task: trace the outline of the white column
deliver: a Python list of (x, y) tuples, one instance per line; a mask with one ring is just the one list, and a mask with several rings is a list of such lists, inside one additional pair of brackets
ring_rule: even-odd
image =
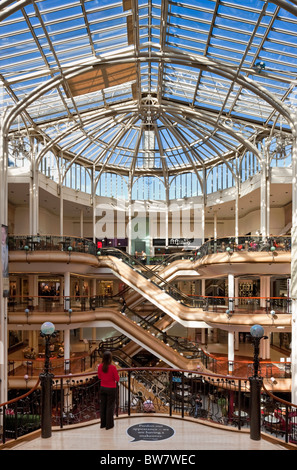
[(270, 141), (269, 144), (265, 147), (265, 151), (266, 171), (266, 222), (266, 235), (269, 236), (270, 234), (270, 182), (271, 178), (270, 159), (270, 150), (269, 145), (270, 147)]
[(34, 307), (38, 305), (38, 276), (36, 275), (29, 275), (28, 278), (28, 285), (29, 297), (32, 297), (32, 304)]
[[(65, 370), (67, 371), (69, 370), (70, 360), (70, 331), (69, 329), (65, 329), (64, 332), (64, 352)], [(67, 363), (68, 361), (68, 365)]]
[(240, 186), (240, 181), (238, 175), (236, 178), (236, 186), (235, 205), (235, 215), (234, 213), (235, 219), (235, 242), (238, 243), (239, 227), (239, 200), (240, 194), (239, 196)]
[(93, 242), (96, 243), (96, 189), (95, 172), (95, 168), (93, 165), (92, 174), (92, 192), (91, 196), (92, 214), (93, 234)]
[(38, 170), (35, 166), (35, 157), (33, 154), (32, 171), (31, 170), (32, 175), (30, 180), (29, 201), (29, 209), (30, 221), (29, 225), (30, 229), (30, 234), (35, 235), (39, 232), (39, 191)]
[(228, 371), (229, 373), (233, 372), (234, 353), (234, 332), (232, 331), (228, 331)]
[(270, 188), (269, 183), (269, 165), (268, 156), (269, 154), (268, 149), (270, 142), (265, 143), (264, 154), (262, 157), (261, 166), (261, 193), (260, 198), (261, 196), (260, 217), (260, 230), (263, 237), (269, 236), (269, 192)]
[(64, 216), (63, 205), (64, 207), (63, 200), (63, 188), (61, 183), (60, 188), (60, 235), (62, 238), (64, 233), (63, 222)]
[(206, 343), (206, 334), (204, 333), (206, 333), (205, 329), (206, 330), (205, 328), (201, 328), (201, 343), (202, 345)]
[(217, 213), (215, 210), (214, 215), (214, 229), (213, 234), (214, 240), (217, 240)]
[(203, 172), (203, 176), (202, 185), (203, 185), (202, 189), (203, 195), (202, 214), (202, 219), (201, 221), (202, 225), (201, 229), (202, 233), (202, 243), (204, 243), (205, 239), (205, 213), (207, 192), (206, 189), (206, 170), (204, 167)]
[[(169, 194), (168, 181), (166, 177), (166, 189), (165, 187), (166, 195), (166, 200), (165, 205), (166, 203), (165, 210), (165, 246), (168, 247), (169, 239)], [(162, 233), (162, 230), (159, 232)]]
[(131, 178), (129, 175), (129, 180), (128, 199), (128, 253), (131, 254), (132, 250), (132, 186), (131, 188), (132, 182)]
[(260, 307), (265, 308), (267, 304), (268, 306), (269, 308), (269, 303), (267, 303), (267, 301), (270, 297), (270, 276), (260, 276), (260, 298), (261, 296), (260, 303)]
[(70, 307), (70, 302), (65, 299), (70, 299), (70, 272), (65, 272), (64, 275), (64, 309), (68, 311), (68, 310)]
[[(267, 299), (270, 299), (271, 295), (271, 276), (267, 276), (266, 285), (266, 295)], [(271, 309), (270, 302), (268, 303), (269, 307), (269, 312)]]
[(228, 274), (228, 292), (229, 302), (228, 307), (230, 311), (233, 311), (234, 309), (234, 275), (232, 274)]
[(205, 296), (205, 279), (203, 279), (205, 278), (201, 279), (201, 296)]
[(83, 229), (84, 225), (84, 221), (83, 210), (81, 210), (80, 213), (80, 236), (82, 239), (84, 235), (84, 231)]
[(297, 405), (297, 125), (292, 129), (294, 139), (293, 140), (292, 165), (292, 217), (291, 240), (291, 283), (290, 287), (291, 293), (292, 323), (291, 355), (291, 369), (292, 373), (291, 386), (291, 402)]
[[(7, 385), (8, 378), (7, 376), (8, 372), (7, 367), (8, 361), (8, 339), (7, 316), (7, 298), (3, 296), (4, 290), (9, 289), (8, 279), (3, 276), (2, 264), (4, 260), (5, 251), (1, 249), (0, 252), (0, 328), (0, 403), (7, 402), (8, 384)], [(8, 224), (8, 203), (7, 196), (8, 192), (7, 181), (7, 144), (3, 134), (3, 120), (1, 117), (0, 134), (0, 227), (2, 231), (2, 225), (7, 226)], [(5, 245), (2, 246), (5, 249)]]
[(266, 287), (265, 276), (260, 276), (260, 306), (261, 308), (265, 308), (266, 304), (265, 299), (264, 299), (266, 291)]
[(201, 279), (201, 293), (202, 301), (205, 302), (206, 302), (205, 295), (205, 279)]
[(239, 278), (237, 277), (235, 277), (234, 282), (234, 297), (235, 297), (234, 301), (234, 305), (235, 307), (239, 305)]

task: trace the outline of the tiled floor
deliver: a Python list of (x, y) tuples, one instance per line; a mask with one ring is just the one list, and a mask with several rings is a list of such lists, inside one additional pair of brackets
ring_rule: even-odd
[(99, 451), (114, 450), (128, 451), (132, 456), (134, 451), (144, 450), (149, 451), (167, 450), (174, 451), (191, 450), (195, 451), (208, 450), (251, 450), (255, 451), (270, 450), (285, 450), (282, 446), (267, 441), (263, 439), (257, 441), (250, 439), (249, 433), (240, 433), (232, 430), (227, 431), (176, 418), (168, 418), (161, 416), (145, 416), (116, 419), (114, 428), (109, 430), (100, 429), (100, 424), (70, 430), (54, 431), (49, 439), (38, 437), (33, 440), (17, 444), (12, 450), (95, 450)]

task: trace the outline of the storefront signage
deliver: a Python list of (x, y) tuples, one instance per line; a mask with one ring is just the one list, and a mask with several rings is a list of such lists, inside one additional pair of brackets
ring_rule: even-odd
[[(187, 238), (169, 238), (168, 241), (168, 246), (191, 246), (196, 247), (200, 246), (202, 241), (201, 239)], [(164, 239), (153, 239), (153, 246), (166, 246), (166, 240)]]

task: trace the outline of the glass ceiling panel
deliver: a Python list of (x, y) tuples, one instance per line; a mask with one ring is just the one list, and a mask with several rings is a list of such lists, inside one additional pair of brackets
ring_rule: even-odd
[[(183, 169), (188, 166), (199, 171), (203, 165), (211, 165), (214, 159), (224, 160), (225, 156), (242, 148), (242, 144), (234, 136), (218, 127), (223, 120), (229, 118), (243, 139), (257, 139), (257, 130), (269, 125), (289, 127), (286, 122), (264, 98), (237, 81), (237, 77), (252, 80), (255, 85), (263, 87), (276, 98), (294, 108), (296, 104), (297, 47), (296, 16), (273, 3), (260, 0), (190, 0), (186, 1), (138, 0), (109, 1), (105, 0), (44, 0), (33, 2), (3, 19), (0, 30), (0, 77), (2, 85), (0, 110), (34, 96), (36, 88), (41, 85), (45, 87), (56, 76), (61, 81), (28, 103), (21, 119), (17, 119), (11, 128), (34, 128), (34, 132), (46, 133), (51, 139), (56, 139), (65, 158), (84, 158), (99, 165), (131, 171)], [(77, 97), (71, 88), (70, 74), (80, 65), (82, 73), (74, 78), (82, 81), (85, 71), (92, 74), (93, 63), (103, 73), (99, 89), (84, 87), (85, 92)], [(154, 147), (148, 155), (144, 142), (143, 131), (154, 128)], [(115, 67), (123, 82), (112, 83)], [(135, 73), (124, 74), (129, 63), (134, 65)]]

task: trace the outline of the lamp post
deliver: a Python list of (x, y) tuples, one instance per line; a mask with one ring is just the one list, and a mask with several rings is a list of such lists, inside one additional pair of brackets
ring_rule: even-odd
[(260, 406), (261, 402), (261, 396), (262, 378), (259, 374), (259, 348), (261, 339), (267, 339), (267, 336), (264, 336), (264, 328), (260, 325), (253, 325), (250, 330), (252, 341), (254, 347), (254, 351), (253, 376), (249, 377), (250, 387), (250, 438), (254, 440), (260, 440), (261, 438), (260, 427), (261, 429), (261, 410)]
[(55, 327), (52, 322), (46, 322), (42, 324), (41, 329), (40, 336), (45, 338), (45, 356), (44, 371), (40, 374), (41, 388), (41, 437), (46, 438), (51, 437), (52, 404), (52, 382), (53, 374), (50, 373), (50, 342), (51, 338), (56, 336)]

